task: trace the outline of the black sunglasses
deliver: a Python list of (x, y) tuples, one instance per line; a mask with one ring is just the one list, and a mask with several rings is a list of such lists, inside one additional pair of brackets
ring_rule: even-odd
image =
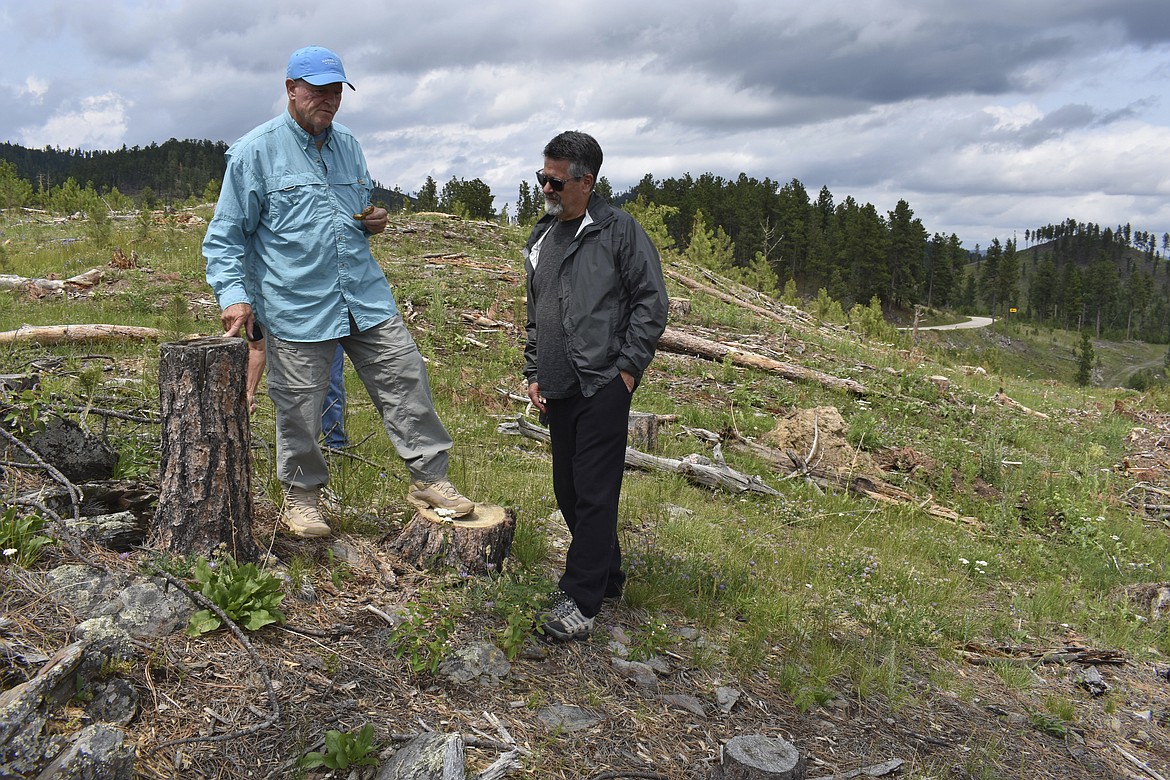
[[(542, 190), (546, 184), (550, 184), (554, 192), (562, 192), (568, 180), (563, 180), (558, 178), (546, 176), (542, 171), (536, 171), (536, 178)], [(578, 176), (570, 178), (568, 181), (574, 181), (580, 180), (584, 176)]]

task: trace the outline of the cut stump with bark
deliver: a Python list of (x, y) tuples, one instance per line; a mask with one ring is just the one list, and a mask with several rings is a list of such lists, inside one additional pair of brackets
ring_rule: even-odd
[(253, 508), (251, 486), (250, 437), (245, 375), (247, 347), (243, 339), (218, 337), (168, 343), (160, 346), (159, 383), (161, 408), (161, 456), (158, 506), (150, 528), (149, 545), (183, 555), (209, 555), (222, 545), (236, 561), (256, 561), (259, 552), (251, 533)]
[(784, 739), (768, 737), (761, 735), (741, 735), (733, 738), (725, 745), (721, 770), (723, 780), (803, 780), (805, 776), (805, 760), (796, 747)]
[(402, 557), (422, 569), (433, 570), (452, 568), (472, 574), (499, 571), (503, 561), (510, 551), (515, 527), (515, 517), (512, 511), (499, 506), (487, 504), (476, 504), (474, 511), (465, 517), (454, 519), (444, 517), (429, 509), (418, 509), (415, 515), (391, 546)]
[(657, 427), (658, 419), (656, 414), (630, 411), (628, 421), (628, 427), (629, 445), (644, 452), (652, 453), (657, 451)]

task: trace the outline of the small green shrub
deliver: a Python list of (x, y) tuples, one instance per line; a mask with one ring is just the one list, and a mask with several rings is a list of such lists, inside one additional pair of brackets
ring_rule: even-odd
[(521, 577), (514, 579), (501, 578), (497, 580), (498, 588), (496, 596), (493, 600), (496, 611), (503, 617), (505, 624), (499, 633), (501, 649), (509, 660), (514, 660), (521, 650), (533, 631), (534, 616), (539, 611), (542, 601), (549, 590), (547, 581), (533, 577)]
[(452, 606), (421, 602), (410, 605), (410, 616), (394, 630), (387, 642), (397, 658), (405, 658), (412, 672), (417, 674), (425, 671), (434, 674), (450, 649), (450, 638), (456, 626), (456, 617)]
[(633, 645), (630, 649), (630, 660), (644, 661), (657, 655), (667, 648), (671, 643), (671, 636), (666, 623), (659, 620), (650, 620), (635, 635)]
[(6, 400), (5, 409), (3, 418), (9, 429), (19, 436), (24, 437), (44, 430), (45, 425), (44, 420), (48, 403), (46, 397), (36, 390), (26, 389), (16, 394), (10, 395)]
[(323, 767), (331, 769), (346, 769), (352, 766), (376, 766), (378, 762), (376, 755), (370, 755), (374, 752), (373, 737), (373, 725), (367, 724), (357, 733), (328, 730), (325, 735), (325, 752), (308, 752), (299, 762), (301, 768), (308, 769)]
[(816, 300), (812, 301), (809, 308), (812, 315), (822, 322), (837, 324), (843, 324), (848, 320), (839, 302), (830, 297), (825, 288), (819, 288)]
[[(222, 610), (226, 616), (246, 630), (254, 631), (273, 623), (283, 624), (286, 618), (279, 607), (284, 597), (281, 581), (274, 575), (260, 571), (253, 563), (239, 564), (229, 555), (217, 561), (209, 561), (200, 557), (195, 564), (194, 577), (201, 584), (200, 592)], [(187, 630), (188, 636), (196, 636), (219, 629), (222, 625), (221, 618), (211, 610), (200, 610), (191, 617)]]
[(880, 301), (877, 296), (874, 296), (867, 307), (856, 303), (850, 310), (848, 316), (850, 329), (859, 333), (869, 338), (887, 342), (896, 342), (899, 338), (899, 333), (896, 328), (884, 319)]

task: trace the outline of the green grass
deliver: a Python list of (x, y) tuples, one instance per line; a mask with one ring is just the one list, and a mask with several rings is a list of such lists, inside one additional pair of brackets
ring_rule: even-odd
[[(671, 323), (682, 328), (718, 328), (730, 342), (769, 333), (778, 358), (856, 380), (870, 390), (864, 398), (752, 369), (664, 353), (657, 358), (634, 400), (635, 409), (677, 417), (660, 431), (660, 456), (712, 455), (711, 445), (685, 433), (686, 427), (758, 438), (790, 409), (834, 405), (847, 421), (849, 445), (874, 457), (894, 448), (917, 453), (915, 469), (885, 475), (898, 488), (956, 511), (969, 521), (947, 521), (911, 505), (890, 505), (780, 477), (761, 460), (724, 448), (728, 464), (781, 490), (781, 496), (734, 495), (693, 485), (675, 474), (628, 472), (623, 490), (620, 533), (630, 575), (623, 608), (647, 613), (646, 626), (691, 621), (721, 641), (690, 650), (697, 665), (735, 675), (767, 674), (803, 709), (838, 695), (879, 696), (894, 705), (905, 700), (922, 658), (946, 658), (969, 642), (1050, 644), (1072, 629), (1090, 643), (1142, 656), (1151, 648), (1170, 653), (1165, 630), (1142, 620), (1116, 594), (1123, 585), (1169, 579), (1170, 541), (1115, 499), (1128, 485), (1114, 472), (1130, 422), (1107, 413), (1114, 401), (1165, 408), (1170, 393), (1159, 388), (1146, 395), (1072, 385), (1074, 335), (1017, 326), (1011, 331), (923, 333), (915, 350), (904, 335), (893, 348), (877, 346), (848, 332), (774, 323), (687, 290), (693, 313)], [(497, 390), (520, 392), (523, 340), (522, 230), (433, 218), (398, 217), (373, 244), (427, 364), (437, 409), (456, 441), (451, 476), (469, 496), (512, 508), (518, 523), (505, 577), (477, 596), (502, 637), (516, 635), (516, 607), (558, 572), (548, 519), (555, 508), (546, 446), (497, 432), (498, 423), (524, 410)], [(91, 295), (68, 300), (0, 292), (0, 331), (22, 325), (102, 322), (154, 326), (172, 338), (188, 333), (219, 334), (218, 316), (198, 257), (203, 228), (153, 226), (144, 234), (135, 220), (115, 221), (100, 242), (138, 252), (141, 267), (122, 271), (105, 266), (109, 256), (79, 224), (33, 224), (8, 217), (4, 262), (24, 275), (75, 274), (102, 265), (105, 279)], [(0, 344), (0, 374), (40, 370), (45, 387), (61, 401), (157, 409), (157, 344), (45, 345)], [(337, 459), (330, 487), (342, 498), (341, 531), (379, 538), (404, 523), (406, 471), (384, 435), (371, 402), (350, 371), (347, 427), (363, 461)], [(156, 428), (110, 420), (103, 427), (133, 474), (157, 477)], [(277, 502), (271, 403), (262, 395), (254, 420), (256, 493)], [(1166, 347), (1129, 343), (1099, 347), (1104, 375), (1163, 355)], [(336, 565), (321, 573), (301, 559), (288, 565), (294, 580), (323, 576), (349, 588), (347, 573)], [(1056, 730), (1073, 719), (1055, 703), (1035, 720), (1042, 730)], [(989, 400), (1000, 389), (1044, 418), (993, 405)], [(482, 315), (512, 326), (494, 329), (468, 326), (463, 314)], [(996, 671), (1009, 687), (1025, 688), (1028, 680), (1005, 667)], [(963, 695), (963, 679), (938, 673), (930, 679)], [(667, 641), (651, 631), (635, 638), (648, 648)], [(434, 256), (459, 254), (470, 267), (436, 261)], [(926, 378), (941, 374), (952, 380), (945, 393)], [(961, 366), (995, 367), (993, 374), (966, 373)], [(976, 776), (993, 754), (972, 757)]]

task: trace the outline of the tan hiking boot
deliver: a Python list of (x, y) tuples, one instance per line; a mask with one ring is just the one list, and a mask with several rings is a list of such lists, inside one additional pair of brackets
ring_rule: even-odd
[(441, 481), (428, 483), (413, 481), (407, 497), (411, 504), (419, 508), (436, 510), (442, 514), (449, 513), (454, 517), (461, 517), (474, 511), (475, 505), (471, 500), (459, 493), (449, 480)]
[(302, 538), (313, 538), (329, 536), (332, 530), (322, 515), (319, 489), (306, 489), (293, 486), (286, 489), (284, 506), (281, 513), (281, 519), (287, 527), (291, 535)]

